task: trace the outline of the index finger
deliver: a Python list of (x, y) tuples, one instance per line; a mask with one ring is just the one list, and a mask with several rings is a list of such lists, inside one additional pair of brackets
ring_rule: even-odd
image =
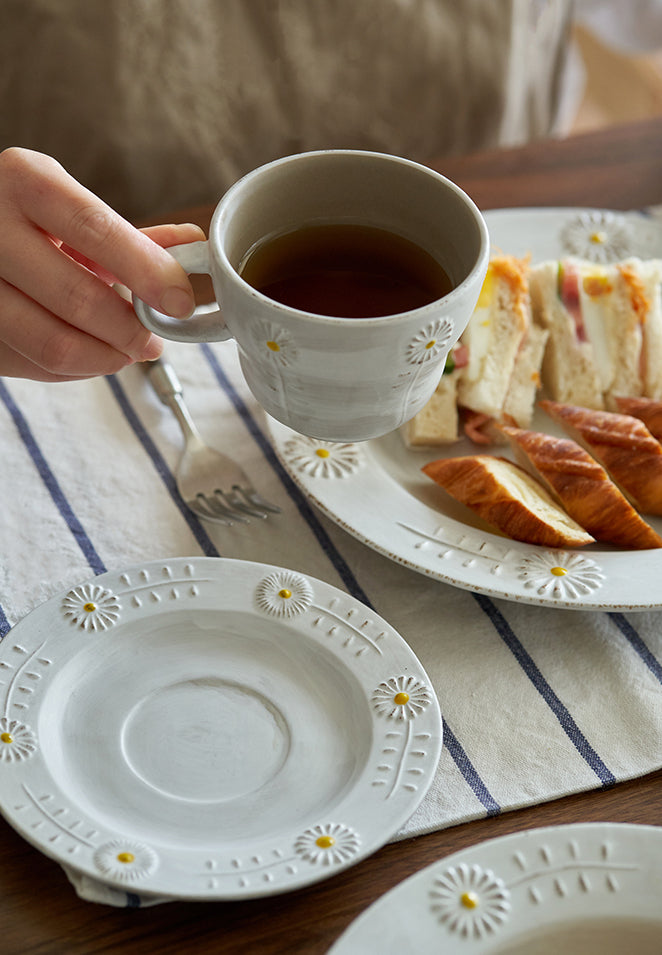
[(22, 168), (20, 175), (13, 179), (21, 212), (31, 222), (101, 266), (152, 306), (173, 317), (187, 317), (193, 310), (195, 302), (191, 285), (186, 273), (168, 252), (133, 226), (104, 202), (71, 176), (51, 157), (21, 149)]

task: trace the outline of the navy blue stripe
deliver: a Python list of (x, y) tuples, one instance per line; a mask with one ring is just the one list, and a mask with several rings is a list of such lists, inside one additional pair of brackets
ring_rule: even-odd
[(96, 575), (105, 572), (106, 568), (73, 510), (39, 447), (27, 421), (4, 384), (0, 379), (0, 396), (11, 416), (22, 440), (43, 482), (91, 568)]
[[(374, 607), (347, 564), (325, 531), (312, 507), (300, 489), (291, 478), (280, 462), (270, 443), (258, 425), (244, 401), (230, 382), (209, 345), (202, 343), (201, 348), (219, 384), (228, 396), (237, 412), (296, 506), (303, 519), (307, 522), (322, 549), (338, 573), (349, 593), (374, 611)], [(490, 815), (498, 813), (500, 808), (481, 779), (454, 735), (446, 729), (445, 738), (447, 749), (467, 783)]]
[(348, 592), (357, 599), (372, 609), (370, 601), (343, 557), (337, 550), (309, 502), (281, 464), (270, 443), (260, 428), (243, 400), (225, 374), (209, 344), (202, 344), (201, 348), (218, 382), (230, 399), (234, 407), (270, 465), (277, 474), (288, 494), (309, 526), (321, 548), (336, 570)]
[(0, 605), (0, 641), (8, 633), (11, 628), (11, 626), (8, 621), (3, 609)]
[(180, 495), (176, 485), (175, 479), (166, 462), (135, 412), (122, 386), (115, 375), (106, 378), (111, 390), (134, 433), (143, 446), (173, 500), (197, 541), (201, 549), (206, 556), (220, 557), (219, 552), (199, 520), (186, 505)]
[(141, 900), (140, 896), (134, 893), (126, 892), (127, 905), (125, 906), (128, 908), (139, 908), (141, 905)]
[(662, 684), (662, 666), (650, 650), (636, 630), (622, 613), (610, 612), (608, 615), (628, 641), (657, 680)]
[(501, 638), (513, 654), (524, 671), (554, 714), (565, 733), (581, 755), (600, 780), (604, 787), (611, 785), (616, 781), (615, 777), (589, 743), (575, 722), (568, 710), (547, 682), (536, 665), (493, 602), (484, 595), (473, 593), (473, 597), (490, 620)]
[(499, 815), (501, 808), (489, 791), (475, 769), (469, 758), (457, 739), (444, 719), (444, 744), (465, 780), (487, 812), (487, 816)]

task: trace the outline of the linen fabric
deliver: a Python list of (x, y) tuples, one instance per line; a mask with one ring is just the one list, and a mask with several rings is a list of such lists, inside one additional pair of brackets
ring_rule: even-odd
[[(179, 500), (173, 476), (183, 444), (174, 415), (156, 398), (142, 366), (133, 366), (112, 377), (56, 385), (0, 378), (0, 441), (4, 457), (0, 475), (0, 631), (3, 635), (32, 608), (53, 595), (105, 571), (151, 560), (193, 555), (222, 556), (270, 563), (320, 578), (364, 601), (396, 628), (421, 660), (438, 695), (444, 720), (444, 748), (431, 790), (396, 838), (404, 838), (639, 776), (662, 766), (662, 611), (629, 614), (548, 609), (493, 599), (432, 580), (380, 556), (315, 510), (286, 474), (270, 446), (264, 417), (244, 383), (233, 342), (210, 345), (168, 344), (167, 353), (183, 384), (185, 399), (204, 437), (240, 462), (265, 497), (281, 505), (283, 513), (258, 524), (225, 528), (198, 521)], [(109, 904), (138, 905), (156, 901), (107, 888), (68, 872), (81, 897)]]

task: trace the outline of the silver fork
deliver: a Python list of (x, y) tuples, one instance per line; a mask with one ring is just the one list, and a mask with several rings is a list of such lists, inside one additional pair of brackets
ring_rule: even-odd
[(281, 508), (267, 501), (256, 491), (247, 475), (233, 460), (205, 443), (200, 434), (183, 399), (183, 389), (173, 368), (167, 361), (160, 359), (149, 364), (148, 377), (161, 401), (174, 412), (185, 438), (185, 447), (175, 476), (179, 493), (186, 504), (197, 516), (213, 522), (229, 526), (235, 523), (250, 523), (250, 517), (265, 519), (269, 513), (280, 513)]

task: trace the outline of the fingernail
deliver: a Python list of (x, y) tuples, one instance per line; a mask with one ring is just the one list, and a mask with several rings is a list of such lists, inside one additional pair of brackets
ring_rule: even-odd
[(194, 223), (184, 223), (186, 224), (181, 224), (181, 228), (184, 228), (188, 230), (196, 230), (200, 235), (203, 239), (206, 238), (204, 230), (198, 225)]
[(141, 354), (140, 359), (142, 361), (154, 361), (160, 357), (164, 348), (164, 343), (157, 335), (151, 334)]
[(178, 287), (169, 287), (160, 299), (160, 310), (166, 315), (177, 318), (188, 318), (192, 313), (195, 307), (195, 302), (193, 297), (190, 293), (183, 289)]

